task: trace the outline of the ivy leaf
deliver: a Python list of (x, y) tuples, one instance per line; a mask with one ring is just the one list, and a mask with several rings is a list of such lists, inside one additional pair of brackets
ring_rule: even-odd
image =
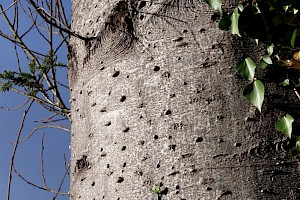
[(279, 85), (284, 86), (290, 85), (289, 84), (289, 79), (286, 79), (280, 83), (279, 84)]
[(274, 44), (269, 45), (267, 47), (267, 51), (269, 55), (272, 55), (273, 53), (274, 48)]
[(276, 122), (275, 126), (276, 130), (281, 132), (289, 138), (291, 138), (292, 128), (292, 124), (294, 120), (294, 119), (291, 115), (287, 114), (285, 114), (287, 115), (281, 118), (281, 119)]
[(245, 7), (241, 4), (240, 4), (237, 6), (241, 13), (242, 11), (243, 13), (244, 8)]
[(240, 10), (237, 8), (235, 8), (230, 18), (231, 20), (231, 24), (230, 29), (229, 29), (232, 34), (235, 34), (239, 36), (240, 38), (241, 36), (239, 32), (238, 22), (239, 18), (240, 15), (238, 11)]
[(299, 156), (300, 154), (300, 138), (298, 138), (298, 139), (295, 146), (291, 151), (290, 149), (290, 154), (293, 156)]
[(268, 64), (273, 64), (272, 61), (272, 60), (269, 55), (264, 55), (262, 59), (264, 59), (262, 60)]
[(221, 13), (222, 13), (222, 9), (221, 8), (222, 4), (222, 0), (205, 0), (208, 5), (214, 9), (220, 12)]
[(265, 69), (268, 65), (268, 63), (264, 62), (266, 61), (260, 60), (259, 64), (260, 68)]
[(291, 45), (294, 49), (295, 46), (295, 43), (297, 35), (298, 30), (296, 29), (295, 29), (292, 36), (291, 41)]
[(258, 45), (259, 41), (260, 40), (256, 39), (250, 38), (251, 41), (257, 45)]
[(241, 75), (249, 80), (251, 80), (252, 81), (254, 77), (256, 65), (253, 60), (249, 57), (248, 56), (245, 60), (240, 62), (236, 67), (237, 72)]
[(262, 82), (258, 80), (255, 80), (245, 88), (243, 93), (246, 99), (249, 100), (261, 113), (261, 108), (263, 103), (264, 97), (264, 86)]

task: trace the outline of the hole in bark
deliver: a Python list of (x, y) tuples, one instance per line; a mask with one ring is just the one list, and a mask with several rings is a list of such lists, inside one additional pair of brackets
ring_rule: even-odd
[(109, 166), (111, 165), (107, 164), (107, 168), (111, 167)]
[(210, 187), (206, 187), (206, 191), (207, 189), (209, 191), (213, 189)]
[(185, 82), (183, 82), (183, 85), (187, 85), (187, 83)]
[(109, 121), (104, 125), (106, 126), (110, 126), (111, 124), (111, 122)]
[(236, 147), (239, 147), (243, 144), (239, 143), (234, 143), (235, 148)]
[(126, 96), (122, 96), (120, 100), (122, 102), (124, 102), (126, 100)]
[(155, 71), (159, 71), (160, 69), (160, 67), (159, 66), (155, 66), (153, 70)]
[(137, 107), (139, 108), (143, 108), (144, 106), (144, 104), (142, 103)]
[(108, 95), (111, 95), (111, 91), (109, 91)]
[(161, 75), (164, 77), (169, 78), (170, 77), (170, 73), (169, 72), (165, 72)]
[(172, 136), (170, 135), (169, 134), (168, 139), (172, 139)]
[(169, 148), (173, 150), (174, 152), (176, 148), (176, 145), (169, 145)]
[(142, 140), (138, 142), (142, 145), (144, 145), (145, 141), (143, 140)]
[(100, 112), (107, 112), (107, 108), (105, 107), (101, 109)]
[(126, 167), (126, 163), (127, 162), (123, 163), (123, 167)]
[(146, 1), (140, 1), (137, 8), (139, 9), (137, 10), (141, 9), (146, 6)]
[(144, 15), (140, 15), (140, 20), (143, 20), (144, 19)]
[(196, 142), (195, 140), (196, 143), (204, 141), (203, 140), (203, 138), (201, 137), (197, 137)]
[(154, 139), (157, 140), (158, 139), (158, 135), (154, 135)]
[(105, 68), (106, 67), (101, 67), (100, 70), (104, 70)]
[(89, 168), (89, 162), (87, 160), (87, 156), (83, 155), (82, 158), (77, 160), (76, 162), (76, 166), (79, 171), (85, 170)]
[(168, 115), (170, 115), (172, 113), (171, 110), (167, 110), (165, 114)]
[(160, 163), (158, 163), (156, 167), (156, 168), (160, 168)]
[(123, 129), (124, 134), (125, 133), (129, 131), (130, 129), (130, 127), (125, 127), (127, 128)]
[[(117, 183), (120, 183), (124, 181), (124, 178), (122, 177), (118, 177), (117, 179)], [(119, 198), (118, 197), (118, 199), (119, 199)]]
[(121, 71), (114, 71), (113, 75), (111, 76), (114, 77), (115, 77), (119, 76), (120, 72)]
[(95, 186), (95, 182), (92, 182), (91, 186)]
[(202, 28), (200, 29), (200, 33), (202, 33), (206, 31), (206, 29)]
[(172, 94), (171, 93), (170, 98), (173, 98), (177, 95), (173, 94)]
[(122, 146), (121, 151), (122, 151), (126, 150), (126, 146)]
[(82, 94), (82, 91), (80, 91), (79, 94)]
[(178, 185), (176, 185), (175, 189), (179, 190), (180, 188), (180, 186)]

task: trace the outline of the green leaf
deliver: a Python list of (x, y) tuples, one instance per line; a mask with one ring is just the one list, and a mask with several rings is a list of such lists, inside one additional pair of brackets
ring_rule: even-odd
[(243, 12), (244, 8), (245, 7), (241, 4), (240, 4), (237, 6), (240, 12)]
[(259, 8), (257, 3), (256, 3), (252, 5), (254, 6), (252, 7), (256, 8), (257, 11), (253, 14), (260, 14), (261, 12)]
[(267, 47), (267, 51), (269, 55), (272, 55), (273, 53), (274, 48), (274, 44), (269, 45)]
[(269, 55), (264, 55), (262, 59), (264, 59), (262, 60), (268, 64), (273, 64), (272, 61), (272, 60)]
[(260, 68), (264, 69), (268, 67), (268, 63), (264, 62), (266, 61), (260, 60), (259, 64)]
[(256, 65), (253, 60), (249, 57), (248, 56), (245, 60), (240, 62), (236, 67), (237, 72), (241, 75), (249, 80), (253, 80), (255, 72)]
[(205, 0), (208, 5), (214, 9), (220, 12), (221, 14), (222, 10), (221, 8), (222, 4), (222, 0)]
[(219, 28), (222, 30), (229, 30), (230, 24), (231, 26), (231, 21), (229, 17), (225, 17), (221, 19), (219, 23)]
[(262, 82), (258, 80), (255, 80), (245, 88), (243, 93), (247, 100), (249, 100), (261, 113), (261, 108), (263, 103), (264, 97), (264, 86)]
[(279, 84), (279, 85), (284, 86), (288, 86), (289, 84), (289, 79), (286, 79), (280, 83)]
[(292, 128), (292, 124), (294, 120), (294, 119), (291, 115), (287, 114), (285, 114), (287, 115), (281, 118), (281, 119), (276, 122), (275, 126), (276, 130), (281, 132), (289, 138), (291, 138)]
[(297, 31), (298, 33), (297, 29), (295, 29), (292, 36), (291, 41), (291, 45), (294, 49), (295, 46), (295, 43), (297, 35)]
[(240, 15), (238, 11), (240, 9), (236, 8), (235, 8), (230, 18), (231, 20), (231, 25), (229, 29), (232, 34), (235, 34), (241, 37), (240, 32), (239, 34), (239, 29), (238, 25), (239, 17)]
[(258, 45), (259, 41), (260, 40), (256, 39), (250, 38), (251, 41), (257, 45)]

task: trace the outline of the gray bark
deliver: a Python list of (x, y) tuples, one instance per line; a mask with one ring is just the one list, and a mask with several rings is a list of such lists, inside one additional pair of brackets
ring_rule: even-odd
[[(276, 120), (275, 111), (265, 105), (261, 115), (241, 97), (245, 82), (235, 75), (234, 65), (249, 51), (248, 47), (236, 46), (241, 44), (218, 29), (218, 25), (213, 16), (214, 12), (204, 3), (196, 0), (163, 0), (141, 1), (97, 0), (73, 1), (73, 20), (72, 29), (90, 39), (83, 41), (73, 37), (71, 42), (69, 75), (72, 101), (72, 124), (71, 199), (101, 199), (140, 200), (144, 199), (183, 200), (245, 199), (249, 200), (264, 199), (300, 199), (297, 183), (299, 173), (296, 160), (290, 159), (286, 152), (289, 143), (275, 131), (274, 124)], [(158, 185), (162, 193), (159, 195), (152, 191)], [(268, 88), (274, 87), (269, 83)]]

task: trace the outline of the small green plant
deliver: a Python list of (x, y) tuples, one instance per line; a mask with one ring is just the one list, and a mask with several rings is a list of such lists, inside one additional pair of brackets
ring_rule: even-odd
[[(209, 5), (220, 13), (221, 17), (219, 24), (219, 28), (239, 37), (246, 37), (257, 44), (260, 42), (266, 45), (266, 53), (260, 56), (258, 67), (263, 70), (268, 68), (269, 64), (277, 67), (285, 72), (279, 79), (279, 85), (289, 89), (293, 88), (299, 100), (298, 90), (300, 86), (300, 26), (299, 18), (300, 0), (271, 0), (257, 1), (253, 0), (247, 1), (236, 6), (231, 13), (222, 12), (222, 0), (205, 0)], [(255, 77), (255, 73), (257, 65), (252, 58), (247, 57), (236, 65), (236, 69), (239, 74), (250, 82), (245, 88), (243, 94), (248, 101), (250, 101), (261, 113), (265, 92), (265, 88), (263, 82)], [(276, 122), (275, 126), (276, 130), (281, 132), (289, 138), (292, 138), (292, 126), (294, 119), (291, 115), (287, 114)], [(292, 155), (300, 155), (300, 139), (297, 140), (295, 148), (291, 152)]]
[(161, 190), (160, 186), (156, 185), (153, 185), (152, 190), (153, 192), (159, 195), (161, 194)]

